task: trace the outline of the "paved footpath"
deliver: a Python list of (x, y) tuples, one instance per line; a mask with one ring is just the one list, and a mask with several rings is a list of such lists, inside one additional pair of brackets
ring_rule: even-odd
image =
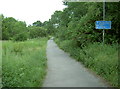
[(97, 77), (91, 73), (84, 67), (83, 66), (80, 62), (78, 62), (74, 59), (73, 59), (66, 53), (60, 49), (58, 47), (53, 40), (49, 40), (47, 46), (47, 54), (48, 66), (47, 75), (43, 85), (43, 87), (107, 87), (107, 85), (106, 85), (102, 82), (100, 78)]

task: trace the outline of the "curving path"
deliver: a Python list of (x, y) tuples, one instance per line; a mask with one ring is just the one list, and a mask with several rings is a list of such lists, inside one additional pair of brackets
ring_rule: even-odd
[(48, 42), (47, 49), (47, 54), (48, 66), (47, 75), (43, 85), (43, 87), (106, 87), (108, 86), (104, 84), (101, 80), (102, 79), (100, 79), (94, 75), (92, 73), (88, 72), (88, 70), (79, 63), (81, 62), (78, 62), (73, 59), (66, 53), (60, 49), (58, 47), (53, 40), (49, 40)]

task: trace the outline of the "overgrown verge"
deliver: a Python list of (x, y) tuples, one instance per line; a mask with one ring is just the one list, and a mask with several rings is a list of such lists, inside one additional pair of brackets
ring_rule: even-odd
[(2, 66), (2, 79), (3, 87), (41, 87), (43, 82), (43, 80), (46, 74), (46, 48), (47, 38), (41, 38), (37, 39), (34, 39), (22, 42), (16, 42), (8, 41), (4, 41), (2, 47), (2, 61), (3, 59)]
[(117, 87), (118, 85), (118, 46), (117, 44), (109, 45), (96, 42), (97, 43), (88, 43), (87, 46), (83, 47), (80, 47), (82, 48), (76, 46), (76, 43), (75, 43), (70, 40), (66, 40), (62, 41), (63, 40), (56, 39), (55, 41), (61, 49), (62, 49), (67, 52), (78, 61), (82, 62), (85, 66), (96, 72), (97, 74), (101, 76), (106, 80), (113, 86)]

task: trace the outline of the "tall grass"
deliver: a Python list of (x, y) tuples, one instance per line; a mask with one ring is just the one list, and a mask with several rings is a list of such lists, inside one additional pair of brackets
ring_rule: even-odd
[(70, 55), (76, 59), (76, 60), (81, 62), (87, 67), (94, 71), (99, 75), (101, 76), (109, 82), (112, 86), (116, 86), (117, 88), (118, 84), (118, 45), (116, 44), (110, 45), (99, 43), (88, 43), (88, 45), (84, 47), (81, 48), (76, 46), (76, 44), (70, 40), (61, 41), (58, 39), (55, 40), (56, 42), (59, 46), (61, 48), (65, 51), (70, 53)]
[(17, 42), (7, 41), (3, 42), (2, 49), (3, 49), (2, 52), (2, 77), (3, 87), (41, 87), (46, 73), (46, 46), (47, 38), (38, 38), (40, 39), (27, 40), (29, 41), (21, 42)]

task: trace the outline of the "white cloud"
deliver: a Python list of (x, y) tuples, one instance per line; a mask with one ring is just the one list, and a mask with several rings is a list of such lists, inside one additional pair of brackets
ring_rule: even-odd
[(50, 19), (51, 15), (55, 12), (54, 11), (58, 10), (62, 10), (64, 7), (65, 9), (65, 7), (62, 2), (62, 0), (0, 0), (0, 14), (3, 14), (8, 17), (15, 17), (13, 18), (20, 20), (25, 21), (28, 23), (26, 24), (31, 24), (36, 21), (39, 20), (43, 22)]

